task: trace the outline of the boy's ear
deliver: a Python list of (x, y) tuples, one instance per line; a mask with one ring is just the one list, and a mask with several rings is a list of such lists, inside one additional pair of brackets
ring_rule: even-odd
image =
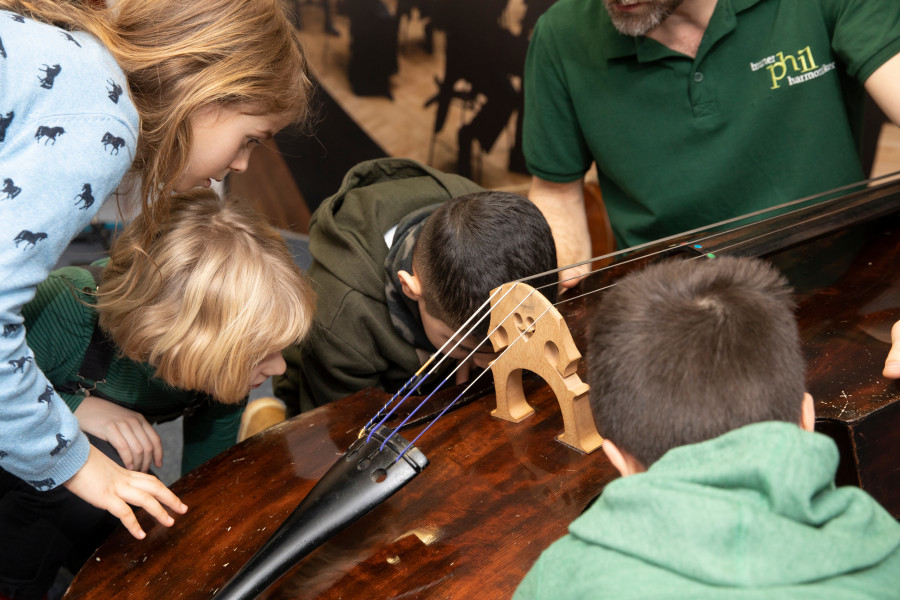
[(620, 449), (609, 439), (605, 438), (602, 443), (602, 449), (612, 465), (616, 468), (623, 477), (646, 471), (646, 468), (639, 461), (626, 451)]
[(815, 411), (813, 397), (808, 393), (804, 393), (802, 404), (800, 425), (802, 429), (810, 432), (814, 431), (815, 419)]
[(403, 293), (409, 298), (414, 301), (418, 301), (421, 296), (421, 285), (417, 276), (404, 270), (401, 270), (397, 273), (400, 280)]

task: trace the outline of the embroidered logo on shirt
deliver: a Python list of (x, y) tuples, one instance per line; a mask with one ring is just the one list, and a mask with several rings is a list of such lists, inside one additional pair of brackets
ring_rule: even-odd
[(17, 248), (18, 248), (20, 242), (25, 241), (26, 243), (23, 249), (26, 250), (31, 247), (35, 246), (37, 242), (48, 238), (47, 233), (41, 232), (35, 233), (27, 230), (23, 230), (13, 239)]
[(39, 79), (41, 83), (41, 87), (47, 89), (52, 89), (55, 79), (61, 71), (61, 66), (58, 64), (53, 65), (52, 67), (44, 64), (42, 69), (38, 69), (45, 73), (45, 77)]
[(79, 202), (85, 204), (79, 208), (86, 210), (94, 203), (95, 199), (92, 194), (92, 186), (88, 183), (84, 183), (82, 189), (82, 193), (75, 196), (76, 201), (75, 205), (78, 206)]
[[(36, 490), (43, 491), (51, 489), (55, 486), (55, 481), (52, 477), (40, 480), (28, 480), (28, 484), (29, 482)], [(55, 453), (52, 451), (51, 455)]]
[(808, 46), (798, 51), (795, 55), (786, 55), (781, 52), (750, 63), (751, 70), (755, 72), (765, 68), (771, 78), (771, 89), (778, 89), (785, 83), (791, 86), (815, 79), (835, 69), (837, 63), (831, 62), (820, 66), (814, 60), (811, 48)]
[(64, 437), (61, 433), (57, 433), (56, 436), (57, 442), (57, 446), (50, 453), (51, 456), (54, 456), (69, 446), (71, 442)]

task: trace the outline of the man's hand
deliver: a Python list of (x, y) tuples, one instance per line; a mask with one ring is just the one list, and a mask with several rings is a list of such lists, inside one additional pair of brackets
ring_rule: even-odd
[(116, 449), (126, 468), (147, 473), (152, 463), (158, 468), (162, 466), (163, 448), (160, 437), (142, 414), (97, 397), (87, 396), (74, 412), (79, 421), (80, 429), (108, 442)]
[(892, 347), (887, 357), (883, 373), (885, 377), (896, 379), (900, 378), (900, 320), (893, 325), (891, 333), (892, 341)]
[[(584, 178), (568, 183), (554, 183), (533, 176), (528, 198), (540, 209), (551, 228), (556, 246), (558, 267), (565, 267), (591, 258), (591, 242), (584, 203)], [(581, 276), (590, 272), (590, 263), (560, 271), (560, 285), (565, 288), (570, 288), (577, 284)]]
[(182, 514), (187, 511), (187, 506), (154, 476), (121, 468), (97, 449), (91, 446), (89, 457), (84, 466), (70, 479), (62, 485), (70, 491), (95, 507), (106, 510), (119, 519), (135, 538), (143, 539), (146, 535), (129, 505), (143, 508), (166, 528), (175, 522), (162, 505), (166, 505), (176, 513)]

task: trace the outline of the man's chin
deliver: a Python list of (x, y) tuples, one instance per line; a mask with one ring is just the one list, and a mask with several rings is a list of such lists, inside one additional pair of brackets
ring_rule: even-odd
[(667, 0), (661, 4), (656, 0), (651, 0), (644, 2), (630, 3), (619, 0), (604, 0), (604, 4), (615, 28), (623, 35), (634, 37), (644, 36), (659, 25), (681, 4), (683, 0)]

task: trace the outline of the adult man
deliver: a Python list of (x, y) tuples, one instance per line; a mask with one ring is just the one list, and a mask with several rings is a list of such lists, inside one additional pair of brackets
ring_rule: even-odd
[[(554, 232), (560, 266), (590, 258), (590, 243), (583, 206), (583, 175), (594, 161), (619, 249), (632, 246), (843, 185), (863, 178), (856, 147), (863, 86), (892, 121), (900, 123), (900, 3), (847, 0), (559, 0), (536, 25), (526, 65), (524, 151), (533, 179), (529, 197), (542, 209)], [(563, 271), (562, 279), (589, 270), (584, 266)]]

